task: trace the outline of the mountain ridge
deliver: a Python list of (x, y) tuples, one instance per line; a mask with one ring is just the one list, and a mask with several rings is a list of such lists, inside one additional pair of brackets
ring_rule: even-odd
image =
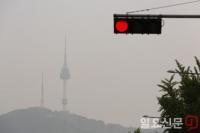
[[(61, 111), (52, 111), (46, 108), (36, 107), (31, 107), (31, 108), (15, 110), (5, 114), (1, 115), (0, 116), (0, 133), (128, 133), (129, 129), (133, 130), (135, 128), (129, 127), (125, 127), (119, 124), (106, 123), (100, 120), (91, 119), (66, 111), (67, 112)], [(150, 130), (142, 130), (142, 133), (153, 133), (156, 131)]]

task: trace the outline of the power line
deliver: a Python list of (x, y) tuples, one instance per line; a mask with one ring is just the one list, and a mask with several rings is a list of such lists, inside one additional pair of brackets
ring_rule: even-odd
[(174, 4), (163, 6), (156, 7), (150, 8), (139, 10), (132, 11), (126, 12), (127, 14), (141, 12), (147, 11), (160, 9), (164, 8), (168, 8), (178, 6), (189, 4), (200, 2), (200, 0), (194, 0), (196, 1), (192, 1), (180, 3)]

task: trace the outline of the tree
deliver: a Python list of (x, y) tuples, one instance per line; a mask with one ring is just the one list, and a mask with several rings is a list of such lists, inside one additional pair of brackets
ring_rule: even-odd
[[(164, 118), (183, 118), (188, 115), (196, 115), (200, 116), (200, 62), (196, 56), (195, 58), (196, 66), (194, 66), (192, 70), (191, 67), (186, 67), (184, 66), (176, 60), (176, 62), (177, 68), (173, 71), (179, 75), (176, 78), (174, 73), (169, 79), (167, 79), (161, 80), (161, 82), (158, 86), (161, 88), (162, 96), (157, 98), (160, 106), (159, 110), (161, 113), (161, 120)], [(183, 127), (180, 131), (180, 129), (174, 129), (173, 127), (168, 130), (169, 133), (186, 133), (188, 132), (188, 128), (184, 126)], [(198, 133), (200, 132), (200, 128), (192, 131), (190, 131), (194, 133)]]
[(141, 133), (141, 132), (140, 128), (138, 128), (133, 132), (136, 133)]

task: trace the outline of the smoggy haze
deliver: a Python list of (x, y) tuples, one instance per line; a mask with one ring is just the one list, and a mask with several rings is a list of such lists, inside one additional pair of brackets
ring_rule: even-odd
[[(62, 87), (62, 83), (59, 77), (60, 71), (63, 64), (64, 48), (64, 35), (67, 31), (67, 48), (68, 64), (71, 75), (69, 82), (67, 93), (69, 103), (67, 108), (72, 112), (88, 117), (129, 126), (138, 126), (140, 117), (144, 115), (148, 115), (159, 116), (156, 96), (160, 95), (157, 85), (162, 78), (171, 76), (165, 72), (175, 67), (174, 59), (178, 59), (187, 65), (193, 64), (193, 56), (200, 57), (200, 46), (199, 39), (200, 29), (199, 20), (173, 19), (165, 19), (165, 25), (163, 28), (162, 35), (113, 35), (113, 13), (123, 13), (129, 11), (175, 3), (186, 2), (182, 0), (171, 1), (149, 0), (92, 0), (9, 0), (1, 0), (0, 3), (0, 102), (0, 114), (16, 109), (40, 105), (41, 72), (45, 72), (45, 106), (54, 110), (61, 110)], [(174, 14), (197, 14), (200, 10), (200, 3), (149, 12), (159, 14), (167, 13)]]

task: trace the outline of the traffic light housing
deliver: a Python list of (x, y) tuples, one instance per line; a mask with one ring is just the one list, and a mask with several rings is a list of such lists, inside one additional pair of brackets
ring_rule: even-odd
[(160, 17), (156, 17), (140, 16), (135, 17), (127, 15), (114, 15), (114, 33), (119, 34), (161, 34), (162, 26), (162, 19)]

